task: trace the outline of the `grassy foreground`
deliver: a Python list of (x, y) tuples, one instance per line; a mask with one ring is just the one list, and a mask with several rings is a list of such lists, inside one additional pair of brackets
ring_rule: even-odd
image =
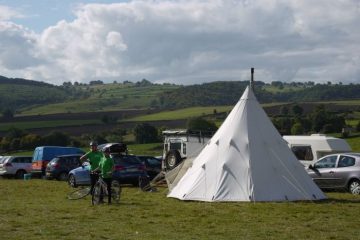
[(360, 231), (359, 226), (360, 196), (353, 196), (347, 193), (327, 193), (329, 200), (317, 202), (253, 203), (220, 203), (186, 202), (166, 197), (167, 188), (159, 188), (158, 192), (146, 193), (136, 188), (123, 188), (121, 204), (91, 206), (89, 197), (81, 200), (67, 200), (66, 195), (71, 189), (63, 182), (34, 179), (29, 181), (0, 179), (0, 239), (148, 239), (316, 239), (355, 239), (359, 237)]

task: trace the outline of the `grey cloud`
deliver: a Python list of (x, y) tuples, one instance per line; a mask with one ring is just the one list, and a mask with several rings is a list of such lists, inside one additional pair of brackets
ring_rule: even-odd
[[(32, 42), (17, 41), (18, 53), (26, 53), (25, 63), (12, 61), (3, 54), (0, 61), (5, 68), (27, 67), (25, 73), (59, 84), (68, 80), (84, 82), (94, 79), (123, 80), (138, 80), (145, 78), (158, 82), (168, 82), (188, 84), (222, 80), (248, 80), (250, 67), (256, 67), (258, 79), (267, 82), (276, 80), (285, 81), (315, 81), (352, 82), (359, 81), (359, 58), (358, 58), (360, 34), (357, 29), (360, 21), (359, 6), (356, 1), (319, 0), (315, 2), (310, 0), (298, 1), (273, 0), (233, 1), (229, 0), (199, 1), (137, 1), (115, 4), (89, 4), (79, 6), (76, 10), (76, 19), (71, 22), (63, 21), (47, 29)], [(37, 48), (37, 55), (32, 54)], [(31, 58), (32, 65), (28, 63)]]
[(0, 62), (3, 67), (7, 69), (14, 70), (20, 70), (28, 67), (35, 66), (43, 62), (36, 57), (37, 54), (36, 43), (37, 40), (35, 35), (22, 27), (9, 22), (0, 22)]

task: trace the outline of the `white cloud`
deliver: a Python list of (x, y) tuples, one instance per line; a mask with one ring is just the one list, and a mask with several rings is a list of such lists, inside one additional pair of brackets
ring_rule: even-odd
[(347, 82), (359, 82), (360, 60), (358, 56), (360, 49), (360, 32), (358, 28), (360, 21), (360, 6), (358, 0), (321, 0), (317, 1), (277, 0), (218, 0), (208, 1), (194, 0), (192, 1), (136, 1), (114, 4), (92, 4), (78, 5), (74, 10), (76, 18), (73, 22), (61, 21), (37, 35), (8, 21), (17, 14), (0, 6), (0, 13), (5, 11), (8, 17), (0, 18), (0, 50), (9, 49), (6, 54), (0, 52), (0, 73), (10, 73), (18, 77), (25, 76), (35, 79), (60, 84), (64, 81), (74, 81), (87, 82), (94, 79), (113, 80), (140, 80), (144, 78), (159, 82), (170, 82), (186, 84), (220, 80), (242, 80), (249, 79), (250, 66), (256, 68), (256, 79), (268, 82), (276, 80), (284, 81)]
[(0, 6), (0, 21), (11, 20), (9, 19), (16, 18), (20, 18), (24, 16), (19, 12), (14, 9), (11, 8), (7, 6), (1, 5)]

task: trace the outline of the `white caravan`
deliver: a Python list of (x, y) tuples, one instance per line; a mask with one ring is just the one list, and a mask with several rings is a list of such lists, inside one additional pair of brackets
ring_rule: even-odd
[(283, 136), (283, 140), (287, 141), (288, 145), (291, 149), (299, 161), (306, 167), (313, 163), (320, 158), (326, 155), (335, 153), (352, 152), (351, 148), (347, 142), (343, 139), (333, 137), (320, 134), (313, 134), (309, 136), (287, 135)]

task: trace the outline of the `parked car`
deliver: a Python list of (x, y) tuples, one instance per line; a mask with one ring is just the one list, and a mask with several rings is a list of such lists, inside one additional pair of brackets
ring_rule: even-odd
[[(115, 166), (115, 170), (113, 173), (113, 179), (118, 181), (122, 184), (131, 184), (135, 186), (139, 186), (139, 177), (149, 177), (145, 170), (145, 167), (136, 156), (132, 155), (110, 154), (114, 160)], [(69, 172), (68, 182), (70, 186), (75, 187), (83, 185), (90, 185), (90, 166), (86, 165), (74, 169)]]
[(341, 153), (339, 154), (333, 154), (323, 157), (317, 161), (314, 165), (309, 165), (307, 170), (308, 174), (312, 177), (314, 181), (320, 188), (325, 189), (343, 189), (347, 190), (353, 194), (360, 194), (360, 153)]
[(73, 169), (78, 167), (82, 165), (80, 160), (81, 154), (70, 154), (68, 155), (64, 155), (58, 156), (54, 158), (47, 164), (46, 171), (46, 178), (49, 179), (55, 179), (65, 181), (68, 179), (68, 173)]
[(140, 160), (145, 166), (145, 169), (151, 180), (161, 172), (161, 167), (162, 163), (161, 159), (151, 156), (137, 156)]
[(23, 179), (24, 178), (24, 174), (29, 173), (31, 172), (32, 168), (32, 157), (30, 156), (2, 156), (1, 160), (0, 161), (0, 176), (2, 176), (15, 177), (19, 179)]
[(32, 175), (37, 176), (45, 176), (46, 167), (50, 160), (57, 156), (69, 154), (84, 154), (84, 150), (75, 147), (71, 147), (51, 146), (39, 146), (41, 147), (36, 147), (33, 154), (32, 163)]

